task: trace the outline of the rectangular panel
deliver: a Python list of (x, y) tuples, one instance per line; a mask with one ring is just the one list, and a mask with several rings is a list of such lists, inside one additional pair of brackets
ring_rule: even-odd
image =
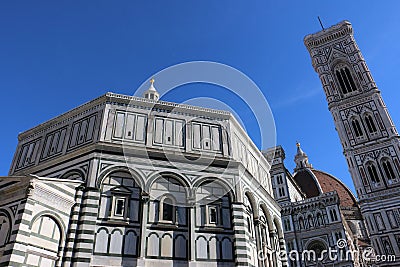
[(52, 139), (50, 150), (48, 155), (50, 156), (56, 153), (56, 148), (58, 144), (60, 133), (61, 132), (55, 132), (53, 135), (53, 141)]
[(152, 222), (156, 222), (156, 218), (158, 218), (158, 207), (157, 202), (151, 201), (150, 200), (149, 207), (149, 212), (148, 214), (149, 222), (154, 223)]
[(202, 218), (201, 213), (201, 208), (198, 206), (196, 206), (195, 211), (196, 211), (195, 214), (196, 226), (201, 226), (202, 223), (201, 216)]
[(220, 131), (219, 127), (213, 127), (211, 128), (212, 134), (212, 149), (215, 151), (219, 151), (221, 150), (220, 141), (221, 137), (220, 136)]
[(164, 120), (159, 118), (157, 118), (155, 119), (154, 136), (154, 142), (160, 144), (162, 144), (163, 140), (163, 134)]
[(25, 165), (29, 165), (28, 164), (32, 163), (32, 157), (35, 146), (35, 142), (33, 142), (29, 144), (29, 146), (26, 159), (25, 162), (24, 166)]
[(130, 216), (129, 218), (134, 221), (138, 221), (139, 219), (139, 212), (140, 208), (139, 201), (137, 200), (131, 200), (130, 203), (131, 203), (130, 208)]
[(393, 210), (388, 210), (390, 211), (386, 211), (387, 215), (388, 218), (392, 229), (394, 228), (398, 228), (399, 227), (397, 223), (396, 219), (394, 215)]
[(75, 123), (73, 126), (70, 142), (70, 147), (72, 147), (76, 146), (77, 137), (80, 124), (79, 123)]
[(187, 216), (186, 208), (184, 207), (177, 207), (177, 221), (179, 225), (186, 225), (186, 214)]
[(248, 160), (249, 158), (248, 168), (251, 174), (252, 172), (253, 176), (256, 172), (257, 161), (255, 157), (250, 153), (249, 152)]
[(210, 127), (206, 125), (203, 125), (202, 128), (202, 145), (203, 149), (208, 150), (212, 149), (211, 148), (211, 138)]
[(138, 141), (144, 141), (145, 139), (145, 134), (146, 120), (146, 116), (141, 115), (137, 115), (136, 121), (137, 120), (136, 124), (135, 133), (135, 140)]
[(118, 138), (122, 138), (123, 134), (123, 130), (125, 118), (125, 114), (120, 112), (119, 111), (116, 115), (116, 118), (114, 126), (114, 137)]
[(193, 147), (199, 149), (201, 148), (201, 125), (199, 124), (193, 123), (192, 127), (193, 141)]
[(167, 120), (169, 119), (165, 120), (165, 124), (164, 139), (164, 143), (168, 145), (172, 145), (173, 143), (173, 130), (174, 122), (171, 120)]
[(92, 140), (93, 136), (94, 128), (96, 119), (96, 115), (95, 115), (91, 117), (90, 116), (89, 120), (87, 132), (86, 138), (85, 142), (86, 141)]
[(229, 208), (223, 208), (222, 211), (222, 219), (223, 227), (226, 228), (230, 228), (231, 226), (231, 219), (230, 212)]
[(31, 158), (30, 162), (33, 163), (36, 161), (36, 158), (39, 152), (38, 153), (40, 145), (39, 142), (39, 140), (38, 140), (36, 141), (35, 142), (35, 146), (32, 153), (30, 157)]
[(63, 145), (65, 141), (66, 131), (67, 131), (65, 127), (64, 129), (61, 130), (60, 138), (57, 146), (56, 153), (58, 153), (62, 151)]
[(28, 146), (26, 145), (24, 145), (21, 150), (23, 151), (21, 152), (19, 161), (17, 167), (20, 168), (24, 166), (24, 164), (28, 150)]
[(124, 137), (126, 139), (133, 140), (134, 138), (134, 130), (136, 118), (137, 117), (133, 114), (127, 114), (126, 121), (126, 125)]
[(42, 158), (47, 158), (49, 154), (50, 148), (52, 143), (53, 137), (53, 135), (48, 135), (46, 138), (44, 149), (42, 156)]
[(247, 160), (247, 150), (245, 146), (241, 141), (239, 144), (240, 146), (241, 160), (244, 166), (245, 164), (246, 166)]
[(81, 126), (79, 131), (78, 144), (80, 144), (84, 143), (85, 139), (85, 137), (87, 130), (88, 123), (88, 119), (86, 119), (81, 122)]
[(101, 218), (105, 218), (108, 214), (107, 215), (108, 211), (108, 206), (109, 198), (108, 200), (107, 196), (102, 196), (101, 199), (101, 203), (102, 203), (100, 207), (99, 213), (99, 217)]
[(184, 137), (184, 123), (180, 121), (175, 121), (175, 132), (174, 141), (176, 146), (178, 146), (182, 147), (184, 143), (183, 139)]

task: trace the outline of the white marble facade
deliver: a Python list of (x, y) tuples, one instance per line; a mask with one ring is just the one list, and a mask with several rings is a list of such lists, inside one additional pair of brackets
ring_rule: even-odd
[[(104, 95), (19, 135), (19, 142), (8, 177), (1, 178), (0, 192), (14, 192), (0, 202), (1, 231), (5, 233), (0, 240), (1, 266), (232, 266), (284, 266), (288, 263), (277, 254), (285, 251), (279, 204), (274, 200), (269, 173), (270, 165), (231, 114), (227, 112), (110, 93)], [(29, 184), (34, 180), (38, 184), (51, 182), (47, 189), (54, 198), (30, 199), (41, 186), (29, 188)], [(60, 187), (69, 187), (68, 197), (71, 201), (69, 210), (61, 209), (59, 204), (65, 193)], [(39, 246), (49, 251), (31, 257), (32, 246)], [(37, 241), (40, 235), (45, 241)], [(6, 181), (14, 179), (12, 184)]]

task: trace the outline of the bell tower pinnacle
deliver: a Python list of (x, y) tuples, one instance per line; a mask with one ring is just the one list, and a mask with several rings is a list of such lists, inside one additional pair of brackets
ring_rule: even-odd
[[(395, 254), (400, 261), (400, 196), (399, 192), (400, 188), (400, 138), (375, 82), (359, 49), (354, 38), (352, 25), (346, 20), (336, 25), (305, 37), (304, 42), (310, 54), (314, 69), (319, 75), (333, 119), (343, 147), (343, 151), (359, 198), (361, 210), (367, 224), (372, 242), (377, 254), (391, 255)], [(384, 266), (395, 266), (385, 261)]]

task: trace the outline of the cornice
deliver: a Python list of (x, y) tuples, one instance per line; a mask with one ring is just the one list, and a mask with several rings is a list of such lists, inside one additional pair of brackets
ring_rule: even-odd
[(63, 196), (44, 187), (40, 184), (35, 183), (34, 187), (34, 191), (33, 196), (32, 198), (40, 203), (46, 203), (50, 202), (50, 203), (54, 204), (54, 207), (61, 208), (64, 210), (69, 210), (75, 203), (74, 199), (72, 197), (71, 199)]
[(170, 113), (172, 111), (179, 114), (194, 116), (200, 116), (206, 119), (228, 120), (233, 117), (231, 113), (227, 111), (213, 109), (170, 102), (158, 100), (158, 101), (132, 96), (130, 96), (109, 92), (101, 96), (83, 104), (71, 110), (64, 113), (26, 131), (19, 134), (17, 139), (21, 141), (26, 139), (30, 139), (43, 133), (75, 119), (75, 118), (91, 112), (91, 111), (96, 110), (108, 104), (114, 105), (129, 106), (147, 110), (153, 110)]
[(313, 34), (310, 34), (304, 37), (304, 43), (309, 50), (315, 47), (317, 47), (337, 39), (344, 36), (353, 34), (353, 29), (351, 23), (345, 20), (337, 24), (328, 28)]
[(18, 141), (22, 141), (22, 140), (31, 138), (51, 129), (55, 128), (60, 125), (72, 120), (77, 117), (90, 112), (91, 111), (95, 110), (105, 104), (106, 100), (106, 95), (104, 95), (83, 104), (58, 116), (55, 117), (28, 130), (23, 132), (18, 135)]

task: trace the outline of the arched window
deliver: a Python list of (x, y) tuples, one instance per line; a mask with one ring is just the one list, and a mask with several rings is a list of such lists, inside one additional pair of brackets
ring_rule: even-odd
[(246, 212), (247, 228), (248, 232), (253, 239), (254, 237), (254, 224), (253, 226), (254, 220), (254, 211), (252, 206), (251, 201), (249, 197), (246, 192), (246, 194), (244, 198), (244, 203)]
[(358, 120), (359, 119), (353, 119), (352, 121), (352, 125), (354, 133), (355, 133), (356, 137), (359, 137), (363, 135), (362, 129)]
[(337, 213), (335, 209), (331, 209), (330, 211), (331, 221), (337, 221), (338, 219)]
[(11, 223), (9, 218), (5, 213), (1, 212), (0, 213), (0, 247), (1, 247), (8, 243), (11, 230)]
[(370, 162), (367, 166), (367, 171), (371, 180), (373, 183), (377, 183), (381, 181), (380, 180), (375, 166), (371, 163)]
[(290, 231), (291, 230), (290, 221), (289, 219), (285, 219), (284, 222), (284, 230), (286, 231)]
[(100, 218), (109, 219), (126, 220), (139, 221), (141, 208), (140, 199), (141, 193), (141, 189), (139, 185), (129, 172), (121, 171), (113, 172), (104, 179), (101, 184), (100, 206), (98, 216)]
[[(230, 195), (225, 187), (218, 182), (214, 181), (211, 179), (201, 183), (196, 190), (196, 214), (201, 215), (196, 217), (196, 224), (198, 225), (210, 227), (218, 227), (231, 228), (231, 204)], [(178, 214), (179, 216), (179, 209)]]
[(283, 197), (285, 194), (284, 188), (279, 188), (278, 187), (279, 197)]
[(336, 242), (340, 239), (344, 238), (343, 237), (341, 232), (336, 232), (335, 234), (335, 238)]
[(324, 225), (323, 219), (321, 213), (317, 213), (317, 224), (321, 226)]
[(307, 247), (307, 250), (309, 251), (313, 251), (315, 252), (316, 260), (317, 258), (320, 262), (321, 257), (322, 258), (326, 258), (326, 255), (324, 256), (323, 252), (326, 251), (327, 247), (322, 241), (318, 240), (313, 240), (312, 243), (311, 241)]
[(62, 235), (61, 229), (57, 223), (52, 217), (46, 216), (41, 216), (35, 220), (32, 224), (31, 228), (30, 243), (33, 244), (40, 244), (47, 250), (54, 251), (58, 251), (61, 239), (61, 233)]
[(373, 133), (377, 132), (377, 128), (376, 127), (373, 119), (371, 115), (367, 114), (365, 117), (365, 121), (369, 132), (372, 133)]
[(278, 175), (280, 176), (277, 176), (277, 182), (278, 184), (282, 184), (283, 183), (283, 179), (282, 175)]
[(304, 229), (305, 228), (304, 225), (304, 220), (301, 216), (298, 221), (299, 221), (299, 229)]
[(313, 227), (314, 226), (313, 221), (313, 219), (311, 215), (308, 215), (307, 219), (308, 225), (309, 227)]
[(342, 93), (345, 94), (358, 90), (357, 89), (353, 79), (349, 69), (346, 67), (341, 67), (336, 70), (335, 73), (341, 89)]
[(174, 222), (175, 217), (174, 214), (174, 203), (172, 199), (168, 197), (165, 197), (163, 201), (161, 206), (162, 208), (161, 215), (162, 213), (162, 221)]
[(388, 159), (384, 159), (383, 161), (382, 159), (382, 164), (385, 174), (385, 175), (388, 180), (392, 180), (396, 178), (396, 176), (391, 164), (390, 160)]

